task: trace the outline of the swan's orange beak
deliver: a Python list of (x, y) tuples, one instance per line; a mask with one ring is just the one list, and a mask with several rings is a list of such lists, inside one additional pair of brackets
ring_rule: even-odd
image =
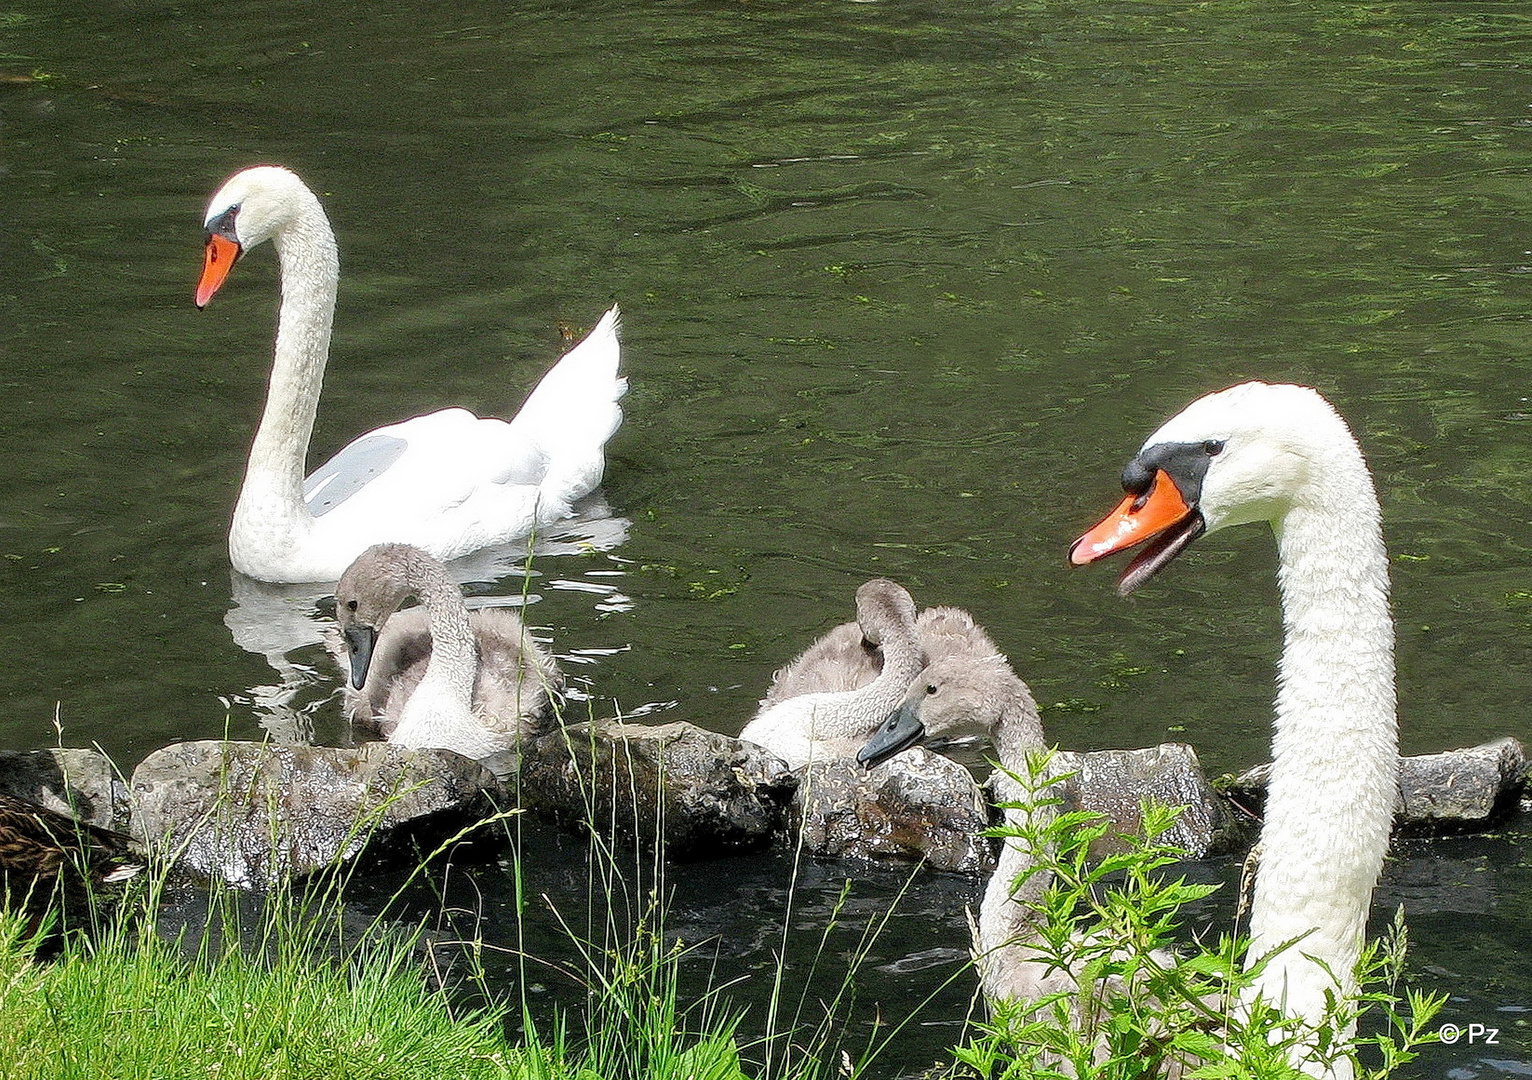
[(237, 242), (212, 232), (206, 240), (203, 270), (196, 290), (195, 303), (199, 309), (204, 308), (225, 281), (231, 268), (242, 252), (241, 246)]
[(1168, 473), (1159, 468), (1155, 473), (1154, 482), (1147, 495), (1128, 494), (1108, 516), (1072, 544), (1069, 557), (1072, 564), (1077, 566), (1087, 564), (1150, 539), (1188, 518), (1194, 512)]

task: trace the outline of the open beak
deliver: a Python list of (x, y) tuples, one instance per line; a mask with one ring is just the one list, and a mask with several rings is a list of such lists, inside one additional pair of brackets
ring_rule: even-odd
[(231, 268), (242, 252), (242, 246), (236, 242), (216, 233), (210, 233), (206, 239), (203, 271), (196, 289), (195, 304), (200, 309), (204, 308), (224, 282)]
[(1133, 559), (1119, 580), (1118, 591), (1123, 597), (1135, 590), (1166, 565), (1189, 544), (1206, 530), (1202, 514), (1187, 502), (1169, 474), (1162, 469), (1156, 469), (1151, 487), (1146, 494), (1128, 494), (1110, 514), (1072, 544), (1069, 556), (1071, 564), (1080, 566), (1145, 542), (1150, 544)]

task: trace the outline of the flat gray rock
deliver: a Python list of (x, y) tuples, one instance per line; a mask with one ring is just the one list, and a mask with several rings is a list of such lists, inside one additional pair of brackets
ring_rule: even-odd
[[(1503, 737), (1474, 747), (1400, 758), (1399, 802), (1395, 820), (1395, 831), (1414, 832), (1464, 831), (1486, 828), (1515, 808), (1517, 797), (1526, 783), (1528, 761), (1523, 745), (1515, 738)], [(1232, 792), (1263, 798), (1271, 767), (1270, 762), (1246, 771), (1231, 784)]]
[(1442, 753), (1401, 758), (1400, 774), (1399, 826), (1425, 826), (1484, 824), (1510, 809), (1526, 775), (1527, 757), (1521, 742), (1505, 736), (1486, 744)]
[[(851, 761), (819, 762), (799, 771), (803, 778), (793, 804), (793, 820), (801, 829), (804, 849), (814, 854), (872, 859), (922, 860), (935, 869), (977, 874), (990, 872), (994, 864), (993, 844), (982, 832), (1001, 817), (965, 766), (923, 747), (902, 753), (870, 771)], [(1161, 838), (1198, 859), (1234, 849), (1247, 838), (1241, 820), (1209, 783), (1191, 746), (1166, 744), (1146, 749), (1055, 753), (1050, 773), (1067, 774), (1060, 793), (1066, 810), (1086, 810), (1106, 815), (1116, 833), (1142, 835), (1141, 800), (1148, 798), (1183, 809), (1176, 825)], [(1101, 853), (1116, 848), (1109, 836), (1098, 844)]]
[(486, 790), (494, 778), (477, 763), (447, 751), (415, 751), (379, 741), (351, 749), (210, 740), (174, 744), (149, 755), (134, 772), (131, 784), (133, 803), (132, 836), (173, 859), (181, 869), (243, 887), (260, 888), (285, 878), (312, 873), (391, 842), (413, 839), (427, 848), (494, 812)]
[(1146, 799), (1184, 808), (1175, 825), (1160, 840), (1181, 848), (1192, 858), (1201, 858), (1231, 850), (1246, 838), (1244, 824), (1206, 778), (1194, 749), (1186, 744), (1168, 743), (1145, 749), (1055, 753), (1051, 772), (1074, 773), (1063, 782), (1064, 808), (1092, 811), (1108, 816), (1117, 832), (1142, 835), (1141, 802)]
[(523, 744), (519, 775), (504, 783), (507, 793), (526, 808), (605, 835), (615, 832), (649, 844), (662, 836), (669, 854), (678, 858), (705, 858), (766, 846), (783, 826), (784, 810), (797, 781), (784, 762), (761, 747), (680, 721), (656, 726), (602, 721), (573, 725)]
[(870, 770), (855, 761), (830, 761), (805, 765), (793, 811), (806, 850), (814, 854), (872, 859), (919, 860), (936, 869), (976, 874), (987, 872), (995, 865), (989, 840), (981, 834), (990, 825), (990, 812), (981, 789), (965, 766), (923, 747), (916, 747), (900, 753)]

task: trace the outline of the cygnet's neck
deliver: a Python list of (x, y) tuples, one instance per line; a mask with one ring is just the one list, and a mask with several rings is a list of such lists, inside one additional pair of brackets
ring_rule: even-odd
[[(1022, 959), (1007, 956), (1004, 946), (1028, 943), (1036, 937), (1035, 914), (1032, 907), (1052, 881), (1046, 872), (1035, 873), (1013, 893), (1017, 879), (1034, 865), (1034, 858), (1022, 840), (1010, 836), (1004, 840), (995, 869), (989, 881), (981, 904), (976, 941), (982, 980), (989, 997), (1006, 996), (1000, 985)], [(1046, 802), (1052, 795), (1046, 788), (1030, 791), (1021, 780), (1030, 777), (1029, 756), (1043, 750), (1043, 735), (1036, 707), (1024, 684), (1013, 676), (1007, 680), (1007, 694), (991, 733), (1000, 767), (989, 781), (996, 800), (1002, 803)], [(1024, 828), (1041, 828), (1054, 818), (1055, 807), (1047, 806), (1007, 806), (1004, 812), (1007, 825)]]
[(424, 605), (432, 646), (423, 676), (400, 709), (399, 721), (389, 736), (390, 741), (412, 748), (432, 747), (449, 749), (477, 759), (499, 750), (473, 715), (473, 692), (478, 670), (479, 656), (472, 626), (459, 588), (447, 576), (443, 566), (420, 553), (396, 552), (379, 572), (385, 575), (386, 595), (394, 601), (383, 606), (391, 608), (413, 595)]
[(471, 710), (471, 699), (479, 661), (477, 646), (461, 591), (448, 577), (439, 563), (416, 560), (411, 562), (407, 583), (425, 607), (432, 640), (431, 654), (420, 687), (431, 693), (443, 695), (467, 711)]
[(923, 665), (912, 609), (880, 622), (877, 628), (883, 658), (880, 673), (869, 683), (853, 690), (814, 692), (791, 697), (764, 710), (747, 724), (740, 737), (767, 747), (794, 768), (816, 761), (855, 757), (867, 739), (900, 704)]
[(881, 641), (882, 667), (877, 677), (866, 685), (850, 691), (812, 693), (783, 703), (789, 705), (796, 699), (809, 716), (813, 738), (862, 740), (883, 721), (902, 701), (911, 684), (923, 668), (922, 655), (912, 620), (902, 618), (884, 630)]
[(293, 193), (293, 215), (272, 238), (279, 260), (282, 293), (273, 363), (265, 408), (250, 450), (245, 480), (235, 514), (235, 536), (251, 527), (264, 534), (295, 529), (304, 535), (314, 520), (304, 504), (302, 490), (307, 452), (316, 415), (329, 348), (339, 272), (337, 244), (317, 197), (304, 190)]
[(1286, 1011), (1314, 1020), (1323, 1014), (1325, 989), (1335, 992), (1337, 983), (1301, 955), (1307, 953), (1329, 965), (1343, 992), (1351, 989), (1373, 888), (1387, 847), (1397, 792), (1397, 741), (1392, 622), (1389, 612), (1387, 566), (1376, 494), (1359, 451), (1352, 442), (1349, 453), (1333, 452), (1323, 475), (1308, 484), (1274, 528), (1279, 548), (1284, 637), (1273, 743), (1273, 761), (1251, 917), (1250, 963), (1291, 938), (1307, 935), (1268, 967), (1256, 986), (1269, 1002), (1286, 1001)]

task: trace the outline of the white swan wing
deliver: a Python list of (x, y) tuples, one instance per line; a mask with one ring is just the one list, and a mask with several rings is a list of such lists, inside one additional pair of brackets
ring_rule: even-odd
[(546, 374), (511, 421), (506, 438), (514, 451), (507, 470), (496, 478), (503, 483), (538, 483), (546, 496), (572, 503), (599, 485), (604, 471), (604, 446), (620, 425), (623, 416), (618, 402), (627, 390), (627, 380), (620, 375), (620, 313), (615, 305), (606, 312), (593, 330)]
[(350, 445), (314, 473), (304, 487), (313, 516), (309, 543), (324, 577), (337, 576), (364, 548), (379, 542), (412, 543), (445, 562), (483, 547), (505, 543), (569, 515), (571, 506), (561, 490), (546, 490), (542, 484), (556, 463), (539, 448), (515, 437), (507, 421), (477, 417), (463, 409), (449, 409), (380, 428)]
[(605, 466), (604, 445), (622, 422), (619, 401), (627, 382), (617, 374), (619, 358), (617, 309), (613, 307), (591, 333), (547, 373), (512, 421), (478, 417), (464, 409), (447, 409), (382, 427), (357, 438), (307, 478), (303, 497), (314, 519), (315, 539), (321, 547), (335, 547), (341, 568), (367, 545), (386, 540), (414, 543), (444, 560), (509, 540), (569, 515), (573, 503), (599, 485)]
[(358, 438), (317, 469), (304, 481), (303, 494), (305, 504), (317, 519), (366, 489), (369, 483), (387, 473), (407, 451), (410, 445), (408, 437), (376, 431)]
[(547, 372), (528, 397), (512, 423), (519, 429), (557, 441), (570, 437), (569, 422), (581, 432), (581, 437), (605, 440), (614, 432), (622, 416), (615, 404), (627, 390), (626, 380), (619, 375), (621, 321), (618, 307), (614, 306), (605, 313), (594, 328)]
[(536, 447), (513, 440), (508, 422), (479, 416), (454, 407), (375, 429), (353, 441), (306, 478), (303, 495), (311, 513), (322, 523), (328, 517), (355, 525), (370, 518), (388, 518), (402, 523), (423, 521), (461, 505), (484, 485), (499, 483), (503, 477), (535, 486), (547, 468)]

